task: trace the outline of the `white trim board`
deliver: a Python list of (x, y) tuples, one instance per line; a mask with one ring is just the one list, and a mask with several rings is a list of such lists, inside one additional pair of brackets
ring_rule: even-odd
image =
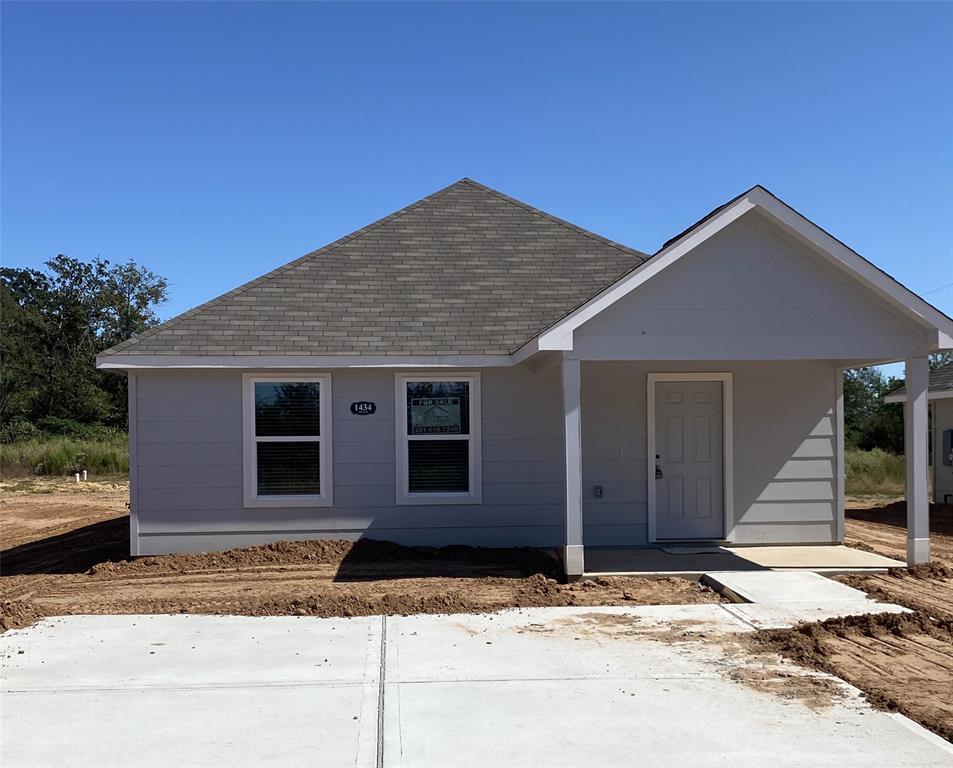
[(647, 434), (647, 453), (646, 460), (648, 541), (653, 544), (659, 541), (656, 536), (656, 505), (655, 468), (656, 443), (655, 402), (656, 382), (686, 382), (691, 381), (722, 382), (723, 414), (723, 491), (724, 519), (724, 541), (731, 542), (734, 534), (733, 491), (733, 374), (729, 372), (704, 372), (686, 373), (647, 373), (647, 410), (646, 414)]
[(136, 372), (129, 372), (127, 382), (128, 434), (129, 486), (129, 510), (130, 522), (129, 529), (130, 555), (136, 556), (140, 555), (139, 544), (139, 525), (138, 521), (139, 501), (139, 460), (138, 397), (138, 384)]
[[(931, 401), (947, 399), (953, 399), (953, 389), (948, 390), (928, 391), (927, 396), (928, 401)], [(902, 403), (906, 401), (906, 394), (888, 395), (884, 397), (884, 403)]]
[(573, 350), (573, 331), (670, 266), (733, 222), (753, 210), (758, 209), (770, 220), (848, 275), (865, 286), (928, 332), (931, 350), (953, 348), (953, 320), (941, 312), (763, 188), (758, 185), (727, 204), (724, 208), (700, 223), (636, 268), (537, 337), (538, 350)]
[(534, 340), (512, 354), (480, 355), (242, 355), (147, 355), (125, 354), (97, 357), (97, 368), (106, 370), (169, 369), (228, 369), (251, 370), (280, 369), (303, 369), (380, 368), (389, 369), (460, 368), (507, 367), (517, 365), (539, 352)]

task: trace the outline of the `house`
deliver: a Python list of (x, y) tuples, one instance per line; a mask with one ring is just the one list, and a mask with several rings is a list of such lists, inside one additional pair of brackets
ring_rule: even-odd
[(584, 572), (584, 548), (688, 542), (807, 544), (841, 542), (844, 522), (842, 369), (905, 360), (907, 371), (909, 561), (929, 559), (927, 487), (927, 354), (953, 347), (953, 321), (758, 185), (678, 234), (652, 256), (603, 238), (466, 178), (418, 202), (102, 353), (97, 365), (128, 375), (131, 484), (131, 551), (134, 555), (220, 549), (281, 539), (368, 536), (403, 543), (559, 547), (569, 576)]
[[(933, 501), (937, 503), (953, 504), (953, 362), (931, 371), (928, 383), (927, 398), (932, 414)], [(902, 386), (884, 398), (885, 402), (897, 402), (902, 403), (906, 401), (906, 387)]]

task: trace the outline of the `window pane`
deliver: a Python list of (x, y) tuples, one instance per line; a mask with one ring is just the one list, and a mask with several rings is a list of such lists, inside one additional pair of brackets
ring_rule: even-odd
[(469, 440), (414, 440), (408, 442), (409, 483), (408, 488), (410, 493), (443, 492), (469, 492)]
[(257, 450), (257, 478), (258, 496), (271, 495), (320, 494), (320, 444), (316, 442), (260, 442), (256, 444)]
[(279, 436), (320, 435), (319, 416), (319, 386), (318, 382), (294, 383), (255, 382), (255, 435), (260, 436)]
[(466, 435), (470, 433), (469, 416), (469, 382), (407, 382), (407, 430), (409, 435), (448, 434), (461, 434)]

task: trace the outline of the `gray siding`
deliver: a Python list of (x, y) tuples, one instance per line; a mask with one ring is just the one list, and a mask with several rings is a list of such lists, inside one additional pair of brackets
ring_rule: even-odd
[[(436, 545), (463, 542), (486, 545), (556, 546), (563, 539), (562, 409), (558, 368), (534, 374), (526, 367), (482, 370), (483, 505), (397, 506), (395, 500), (394, 372), (381, 370), (340, 370), (332, 373), (333, 409), (334, 506), (330, 508), (244, 508), (242, 489), (242, 422), (241, 373), (228, 371), (138, 371), (136, 442), (138, 461), (135, 492), (140, 554), (217, 549), (281, 539), (338, 536), (355, 538), (363, 535), (397, 541)], [(373, 416), (353, 416), (348, 407), (356, 400), (374, 400), (379, 408)]]
[[(405, 543), (558, 546), (564, 532), (563, 421), (558, 367), (537, 374), (524, 367), (482, 371), (483, 443), (483, 505), (396, 506), (395, 497), (394, 377), (391, 371), (341, 371), (333, 372), (334, 508), (244, 508), (242, 496), (241, 373), (225, 371), (139, 372), (136, 376), (136, 447), (139, 466), (134, 474), (139, 554), (218, 549), (290, 538), (371, 536)], [(741, 542), (828, 542), (836, 539), (834, 405), (836, 373), (832, 362), (706, 363), (591, 362), (583, 364), (583, 423), (584, 541), (588, 545), (646, 545), (646, 377), (649, 372), (726, 370), (734, 373), (734, 541)], [(379, 406), (374, 416), (354, 417), (348, 407), (354, 400), (372, 400)], [(601, 500), (592, 495), (597, 484), (605, 490)]]
[(942, 451), (942, 431), (953, 429), (953, 399), (937, 399), (930, 402), (934, 412), (934, 435), (933, 460), (934, 482), (934, 502), (942, 503), (946, 494), (953, 494), (953, 467), (944, 465)]
[(652, 360), (888, 359), (927, 353), (925, 333), (880, 299), (757, 214), (750, 212), (574, 332), (574, 354), (585, 360), (633, 359)]
[[(832, 362), (736, 362), (719, 364), (655, 362), (583, 362), (583, 449), (584, 541), (588, 546), (647, 544), (646, 414), (648, 373), (700, 371), (733, 372), (733, 414), (734, 520), (730, 538), (737, 543), (824, 543), (836, 541), (836, 509), (834, 412), (837, 372)], [(593, 493), (596, 485), (603, 486), (603, 496), (597, 499)]]

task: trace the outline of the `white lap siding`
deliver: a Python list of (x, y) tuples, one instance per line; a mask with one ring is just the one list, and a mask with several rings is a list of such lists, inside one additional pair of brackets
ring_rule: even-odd
[[(242, 373), (225, 371), (141, 371), (137, 373), (137, 503), (139, 554), (210, 550), (285, 539), (365, 536), (407, 543), (558, 546), (563, 536), (562, 410), (558, 369), (535, 373), (525, 367), (482, 370), (483, 505), (409, 506), (395, 504), (395, 390), (392, 370), (342, 370), (332, 372), (333, 406), (333, 508), (244, 508), (242, 494)], [(365, 400), (377, 403), (377, 413), (361, 417), (350, 412), (350, 403)]]

